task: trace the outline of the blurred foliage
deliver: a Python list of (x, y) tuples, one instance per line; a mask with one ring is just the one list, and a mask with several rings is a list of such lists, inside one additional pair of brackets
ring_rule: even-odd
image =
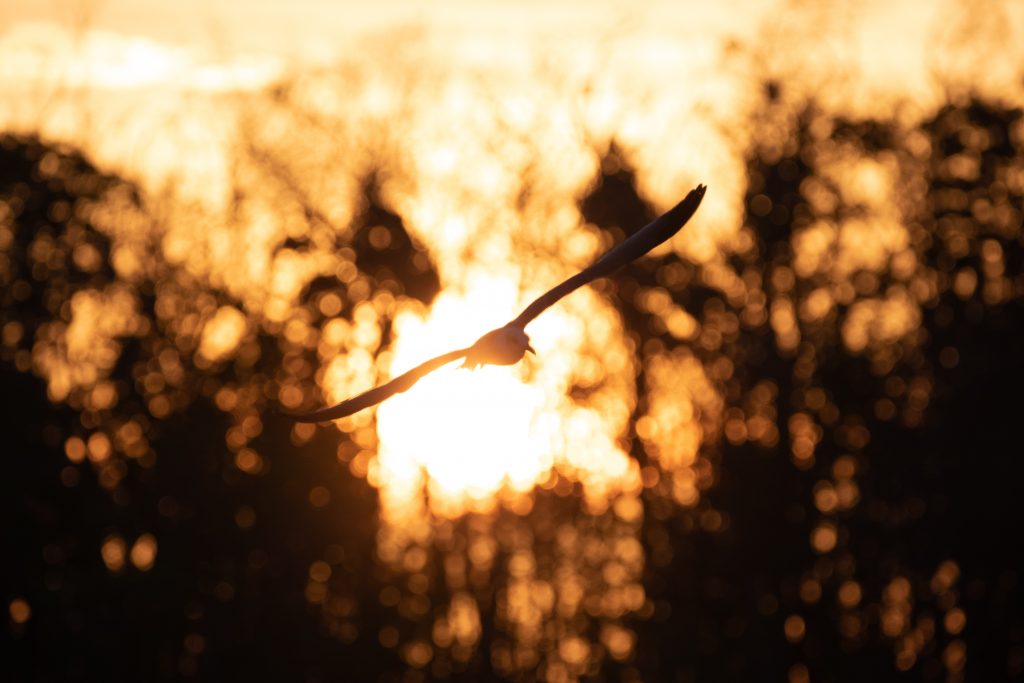
[[(957, 98), (913, 126), (892, 119), (844, 120), (770, 82), (753, 117), (739, 240), (710, 263), (652, 256), (602, 284), (638, 354), (637, 402), (624, 439), (644, 481), (638, 511), (580, 512), (580, 484), (553, 473), (525, 507), (435, 520), (435, 540), (389, 563), (379, 556), (378, 504), (364, 456), (376, 447), (372, 422), (316, 431), (278, 418), (275, 406), (310, 394), (321, 360), (353, 347), (329, 340), (332, 320), (358, 327), (361, 303), (373, 308), (371, 354), (390, 347), (395, 302), (429, 306), (442, 282), (430, 253), (411, 236), (386, 190), (395, 170), (372, 156), (339, 173), (360, 189), (357, 211), (319, 205), (308, 174), (252, 131), (234, 186), (233, 212), (257, 214), (265, 201), (301, 226), (272, 244), (272, 257), (312, 264), (296, 282), (257, 295), (252, 288), (189, 265), (217, 254), (177, 254), (166, 206), (148, 203), (129, 182), (101, 173), (76, 151), (10, 135), (0, 138), (0, 349), (7, 459), (9, 633), (18, 643), (12, 679), (200, 679), (586, 680), (1001, 680), (1024, 675), (1019, 558), (1024, 527), (1018, 496), (1024, 320), (1024, 114), (981, 97)], [(577, 203), (584, 228), (608, 244), (653, 217), (625, 148), (614, 142), (593, 147), (598, 172)], [(578, 383), (570, 395), (582, 403), (593, 388)], [(511, 613), (523, 593), (536, 612)], [(638, 576), (639, 594), (613, 573)], [(269, 200), (251, 190), (273, 186)], [(241, 241), (223, 256), (238, 259)]]

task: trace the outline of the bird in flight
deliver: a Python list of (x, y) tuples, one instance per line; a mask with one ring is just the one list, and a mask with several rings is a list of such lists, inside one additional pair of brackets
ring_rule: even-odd
[(698, 185), (677, 205), (608, 251), (590, 266), (540, 296), (512, 321), (483, 335), (471, 346), (451, 351), (431, 359), (381, 385), (334, 405), (309, 412), (284, 412), (287, 416), (299, 422), (312, 423), (329, 421), (350, 415), (377, 404), (394, 395), (406, 391), (425, 375), (455, 360), (464, 359), (463, 367), (473, 369), (485, 365), (512, 365), (522, 359), (528, 351), (535, 354), (524, 327), (545, 310), (576, 289), (597, 279), (608, 275), (645, 254), (677, 233), (695, 213), (706, 191), (705, 185)]

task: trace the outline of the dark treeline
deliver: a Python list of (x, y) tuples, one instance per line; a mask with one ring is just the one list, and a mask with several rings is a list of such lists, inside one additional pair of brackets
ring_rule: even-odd
[[(638, 642), (629, 662), (605, 661), (587, 680), (716, 681), (1010, 680), (1024, 675), (1020, 416), (1024, 383), (1024, 230), (1024, 114), (980, 97), (956, 100), (909, 129), (891, 120), (843, 121), (806, 102), (794, 108), (771, 86), (758, 115), (765, 142), (748, 150), (744, 222), (749, 244), (726, 257), (745, 293), (732, 296), (700, 265), (670, 257), (642, 260), (604, 286), (642, 354), (686, 351), (710, 369), (728, 361), (729, 372), (711, 373), (726, 404), (721, 433), (708, 436), (699, 458), (707, 481), (697, 506), (675, 506), (656, 486), (644, 491), (644, 587), (652, 608), (629, 618)], [(199, 363), (178, 324), (187, 313), (243, 304), (163, 258), (158, 220), (128, 181), (99, 172), (82, 154), (33, 139), (0, 136), (0, 384), (3, 400), (6, 605), (21, 599), (32, 608), (27, 622), (10, 615), (4, 680), (487, 680), (535, 680), (537, 669), (510, 673), (497, 666), (488, 647), (503, 635), (485, 594), (480, 600), (481, 639), (469, 660), (416, 670), (377, 636), (382, 628), (422, 629), (377, 599), (396, 576), (376, 559), (376, 491), (332, 455), (348, 436), (328, 428), (296, 440), (290, 423), (274, 414), (276, 381), (286, 372), (311, 385), (316, 353), (253, 323), (233, 359)], [(430, 260), (382, 198), (374, 174), (364, 180), (363, 207), (337, 248), (350, 247), (365, 285), (429, 303), (440, 287)], [(831, 267), (849, 257), (839, 239), (828, 243), (817, 267), (804, 265), (806, 230), (871, 216), (878, 208), (852, 202), (836, 168), (851, 159), (878, 161), (893, 170), (892, 197), (907, 239), (877, 264), (857, 263), (839, 279)], [(56, 397), (39, 360), (54, 349), (81, 291), (113, 297), (125, 287), (132, 293), (134, 324), (113, 334), (115, 362)], [(588, 224), (617, 235), (652, 218), (624, 152), (613, 143), (579, 209)], [(147, 264), (129, 280), (118, 274), (110, 236), (93, 218), (106, 202), (155, 226), (136, 248)], [(638, 293), (660, 286), (701, 325), (700, 337), (681, 342), (641, 302)], [(553, 523), (579, 515), (575, 501), (540, 490), (527, 522), (541, 545)], [(328, 561), (331, 589), (352, 597), (350, 610), (332, 617), (307, 598), (310, 565)], [(315, 325), (353, 312), (343, 298), (340, 311), (319, 305), (339, 281), (320, 276), (300, 296)], [(146, 572), (100, 552), (112, 538), (127, 553), (144, 533), (158, 542), (156, 563)], [(246, 476), (230, 440), (241, 429), (258, 458), (259, 476)], [(914, 324), (889, 331), (886, 302), (898, 302)], [(327, 488), (324, 505), (309, 505), (309, 491)], [(645, 373), (640, 372), (638, 416), (645, 409)], [(640, 439), (633, 439), (633, 457), (649, 463)], [(493, 592), (508, 578), (497, 560)], [(115, 400), (96, 390), (97, 382), (110, 384)], [(303, 251), (301, 239), (278, 247)], [(160, 297), (179, 302), (170, 315)], [(172, 379), (149, 381), (158, 370)], [(383, 226), (386, 241), (369, 234)]]

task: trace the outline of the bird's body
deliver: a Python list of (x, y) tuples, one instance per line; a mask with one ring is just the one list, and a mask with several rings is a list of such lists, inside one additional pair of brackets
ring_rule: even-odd
[(483, 365), (510, 365), (514, 364), (523, 358), (527, 351), (534, 352), (530, 344), (529, 338), (521, 327), (507, 325), (486, 333), (468, 349), (463, 366), (470, 369), (475, 369)]
[(511, 365), (521, 360), (528, 351), (533, 352), (525, 326), (538, 315), (556, 302), (576, 289), (594, 280), (608, 275), (643, 255), (678, 232), (695, 212), (700, 204), (706, 189), (704, 185), (699, 185), (677, 205), (604, 254), (592, 265), (553, 288), (530, 304), (521, 314), (504, 326), (487, 332), (469, 347), (452, 351), (427, 361), (386, 383), (333, 406), (305, 413), (286, 413), (298, 422), (322, 422), (346, 416), (376, 404), (397, 393), (404, 392), (426, 374), (450, 362), (464, 358), (463, 367), (474, 369), (483, 365)]

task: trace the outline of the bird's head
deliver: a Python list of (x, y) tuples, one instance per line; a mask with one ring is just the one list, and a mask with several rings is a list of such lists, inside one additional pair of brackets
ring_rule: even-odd
[(497, 365), (511, 365), (522, 359), (527, 351), (535, 353), (525, 332), (522, 328), (515, 326), (506, 326), (488, 332), (478, 339), (470, 348), (463, 366), (474, 369), (482, 365), (492, 364)]

